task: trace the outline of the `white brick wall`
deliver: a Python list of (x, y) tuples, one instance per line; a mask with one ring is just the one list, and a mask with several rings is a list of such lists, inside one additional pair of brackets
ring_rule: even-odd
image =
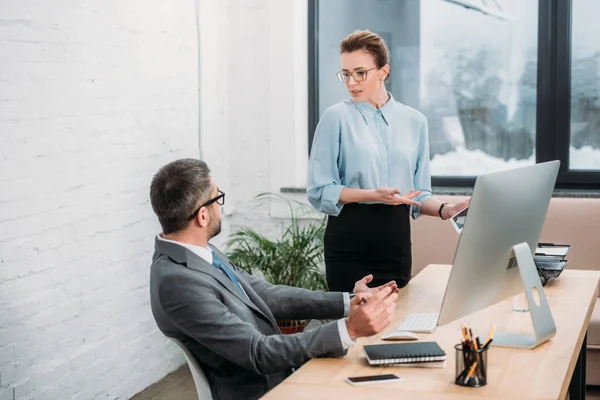
[(148, 203), (148, 187), (152, 174), (163, 164), (178, 157), (198, 156), (198, 66), (196, 25), (193, 0), (172, 2), (157, 0), (105, 0), (99, 3), (79, 0), (0, 0), (0, 400), (27, 399), (126, 399), (178, 367), (184, 359), (157, 331), (149, 307), (147, 284), (153, 237), (158, 228)]
[[(219, 186), (227, 193), (223, 233), (213, 240), (215, 244), (222, 244), (235, 226), (250, 226), (268, 234), (281, 233), (281, 220), (268, 217), (287, 216), (287, 208), (268, 206), (256, 209), (251, 201), (257, 194), (264, 192), (278, 192), (281, 187), (304, 187), (306, 182), (308, 158), (308, 122), (307, 7), (307, 0), (199, 0), (201, 109), (200, 127), (202, 157), (207, 161)], [(296, 199), (305, 200), (305, 195), (297, 195)]]
[[(149, 309), (147, 283), (153, 236), (159, 229), (148, 203), (148, 183), (159, 166), (176, 158), (198, 155), (198, 123), (200, 119), (200, 147), (218, 182), (228, 192), (224, 231), (215, 242), (221, 244), (233, 226), (248, 225), (275, 235), (281, 228), (281, 220), (268, 218), (279, 213), (271, 207), (254, 210), (250, 201), (256, 194), (286, 186), (303, 186), (306, 175), (307, 139), (306, 0), (198, 0), (200, 41), (199, 58), (194, 1), (170, 2), (155, 0), (107, 0), (94, 4), (80, 0), (0, 0), (0, 400), (27, 399), (126, 399), (176, 369), (184, 361), (178, 350), (168, 343), (156, 328)], [(198, 69), (202, 88), (198, 118)]]

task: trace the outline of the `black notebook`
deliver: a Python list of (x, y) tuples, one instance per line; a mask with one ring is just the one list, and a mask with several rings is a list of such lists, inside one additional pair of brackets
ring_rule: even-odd
[(446, 352), (435, 342), (412, 342), (408, 343), (381, 344), (369, 345), (364, 345), (364, 351), (370, 365), (398, 364), (405, 363), (414, 363), (423, 362), (442, 361), (446, 360)]

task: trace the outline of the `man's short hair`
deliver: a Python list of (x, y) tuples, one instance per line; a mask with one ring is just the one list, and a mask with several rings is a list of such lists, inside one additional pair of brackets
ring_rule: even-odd
[(179, 231), (187, 227), (190, 222), (189, 218), (199, 205), (207, 201), (211, 193), (210, 170), (204, 161), (189, 158), (174, 161), (162, 167), (153, 177), (150, 189), (150, 199), (153, 210), (160, 222), (164, 235)]

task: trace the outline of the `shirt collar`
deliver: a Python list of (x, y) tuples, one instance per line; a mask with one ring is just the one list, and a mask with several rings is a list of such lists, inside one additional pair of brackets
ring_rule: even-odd
[(212, 264), (213, 258), (213, 252), (209, 249), (204, 247), (167, 239), (163, 238), (161, 235), (157, 235), (157, 239), (161, 241), (173, 243), (184, 247), (192, 252), (206, 261), (210, 264)]
[[(367, 124), (368, 124), (378, 110), (373, 105), (366, 101), (362, 102), (355, 102), (353, 99), (352, 102), (360, 113)], [(379, 110), (381, 111), (383, 118), (387, 125), (391, 124), (393, 117), (393, 110), (395, 106), (395, 101), (392, 94), (389, 92), (387, 92), (390, 98)]]

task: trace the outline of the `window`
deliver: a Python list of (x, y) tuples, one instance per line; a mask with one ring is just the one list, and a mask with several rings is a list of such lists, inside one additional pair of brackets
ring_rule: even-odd
[[(477, 174), (557, 159), (562, 160), (558, 184), (565, 187), (600, 187), (600, 64), (600, 44), (596, 41), (600, 28), (591, 20), (600, 10), (600, 2), (593, 0), (551, 0), (394, 0), (365, 0), (358, 3), (351, 0), (310, 0), (309, 5), (309, 75), (309, 135), (310, 141), (320, 116), (326, 108), (348, 97), (345, 87), (336, 80), (335, 72), (339, 70), (339, 42), (352, 30), (368, 28), (384, 38), (391, 52), (391, 80), (387, 87), (397, 100), (424, 113), (429, 121), (430, 149), (434, 185), (472, 186)], [(573, 33), (572, 66), (568, 56), (571, 50), (570, 29)]]
[(596, 0), (573, 0), (572, 11), (571, 88), (571, 109), (569, 167), (573, 170), (600, 170), (600, 43), (598, 39), (600, 35), (600, 26), (597, 22), (597, 17), (600, 13), (600, 2)]

